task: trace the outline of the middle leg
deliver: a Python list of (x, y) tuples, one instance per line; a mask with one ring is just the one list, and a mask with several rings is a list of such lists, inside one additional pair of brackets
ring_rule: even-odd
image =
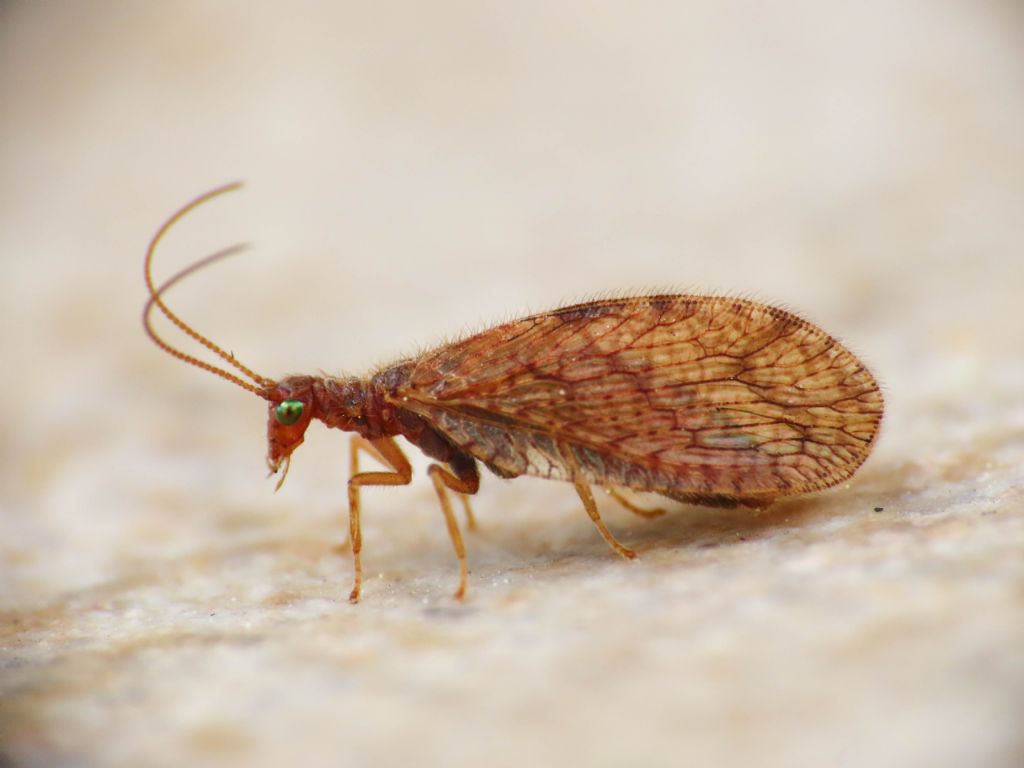
[[(462, 497), (468, 514), (468, 495), (476, 493), (479, 487), (479, 474), (475, 461), (469, 457), (455, 456), (449, 461), (450, 471), (438, 464), (432, 464), (427, 471), (434, 484), (446, 522), (447, 528), (460, 565), (460, 584), (454, 595), (457, 600), (464, 599), (468, 578), (468, 568), (465, 548), (446, 488), (454, 491)], [(474, 527), (472, 517), (469, 516), (470, 528)]]

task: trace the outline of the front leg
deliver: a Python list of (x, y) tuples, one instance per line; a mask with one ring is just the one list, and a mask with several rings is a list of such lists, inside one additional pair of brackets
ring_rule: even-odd
[[(410, 463), (398, 445), (390, 438), (382, 438), (369, 441), (357, 435), (352, 437), (350, 461), (351, 474), (348, 483), (349, 515), (349, 535), (352, 547), (354, 566), (354, 584), (348, 600), (353, 603), (359, 602), (362, 578), (361, 558), (360, 487), (365, 486), (385, 486), (406, 485), (411, 482), (412, 470)], [(367, 452), (381, 463), (392, 468), (392, 472), (358, 472), (358, 454), (360, 450)]]

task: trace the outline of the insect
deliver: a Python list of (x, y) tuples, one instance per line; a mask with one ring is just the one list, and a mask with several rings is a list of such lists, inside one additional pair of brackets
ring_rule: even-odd
[[(401, 436), (436, 462), (428, 468), (460, 567), (456, 599), (465, 596), (468, 569), (465, 548), (449, 493), (460, 496), (472, 527), (468, 497), (479, 490), (481, 464), (499, 477), (537, 476), (572, 483), (589, 517), (611, 549), (627, 559), (636, 553), (619, 542), (601, 519), (590, 486), (602, 486), (632, 512), (650, 517), (663, 511), (636, 506), (617, 492), (619, 488), (656, 493), (682, 502), (721, 507), (766, 507), (778, 498), (825, 489), (847, 480), (868, 456), (877, 435), (885, 406), (877, 382), (862, 362), (826, 332), (788, 311), (740, 298), (685, 295), (645, 295), (588, 302), (522, 318), (396, 362), (364, 377), (293, 375), (275, 381), (258, 374), (187, 324), (166, 306), (162, 293), (177, 281), (233, 249), (197, 261), (156, 289), (150, 272), (154, 252), (167, 231), (194, 208), (241, 185), (236, 182), (200, 195), (173, 214), (153, 236), (144, 259), (149, 296), (143, 318), (147, 334), (166, 352), (256, 394), (268, 402), (268, 468), (283, 482), (293, 455), (312, 420), (352, 433), (348, 487), (349, 537), (355, 568), (350, 601), (359, 600), (362, 581), (361, 492), (364, 487), (410, 484), (412, 467), (395, 438)], [(234, 372), (177, 350), (155, 333), (150, 322), (154, 305), (183, 332), (224, 361)], [(359, 457), (366, 453), (388, 468), (384, 471), (361, 471)]]

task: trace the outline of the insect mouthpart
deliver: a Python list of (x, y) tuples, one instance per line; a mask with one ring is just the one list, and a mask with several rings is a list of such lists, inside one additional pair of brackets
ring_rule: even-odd
[(269, 469), (268, 478), (276, 474), (280, 470), (283, 464), (283, 472), (275, 486), (275, 493), (280, 490), (287, 476), (290, 465), (290, 455), (275, 459), (267, 456), (267, 464)]

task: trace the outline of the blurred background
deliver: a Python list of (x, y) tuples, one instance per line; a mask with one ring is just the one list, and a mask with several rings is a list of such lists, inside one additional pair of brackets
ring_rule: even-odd
[[(0, 601), (4, 646), (0, 685), (0, 744), (15, 763), (144, 764), (294, 758), (358, 764), (539, 761), (658, 765), (712, 761), (722, 765), (1012, 765), (1024, 758), (1018, 715), (1024, 705), (1024, 312), (1024, 6), (1013, 0), (832, 3), (685, 2), (9, 3), (0, 4), (0, 235), (4, 426), (0, 434)], [(253, 248), (176, 286), (169, 301), (191, 323), (261, 373), (355, 373), (502, 319), (592, 296), (654, 289), (737, 294), (788, 306), (845, 340), (884, 381), (888, 410), (881, 444), (851, 488), (785, 506), (763, 529), (726, 513), (684, 512), (648, 527), (610, 510), (609, 523), (641, 542), (647, 564), (628, 571), (608, 557), (565, 486), (486, 477), (477, 503), (484, 531), (471, 547), (471, 605), (451, 605), (454, 566), (423, 470), (409, 488), (364, 494), (368, 568), (383, 575), (357, 610), (346, 605), (350, 563), (331, 549), (340, 541), (347, 439), (313, 429), (280, 495), (263, 478), (264, 406), (252, 396), (161, 354), (141, 332), (142, 258), (149, 237), (172, 211), (198, 193), (239, 178), (246, 188), (198, 211), (171, 233), (156, 261), (157, 281), (216, 249), (243, 240)]]

